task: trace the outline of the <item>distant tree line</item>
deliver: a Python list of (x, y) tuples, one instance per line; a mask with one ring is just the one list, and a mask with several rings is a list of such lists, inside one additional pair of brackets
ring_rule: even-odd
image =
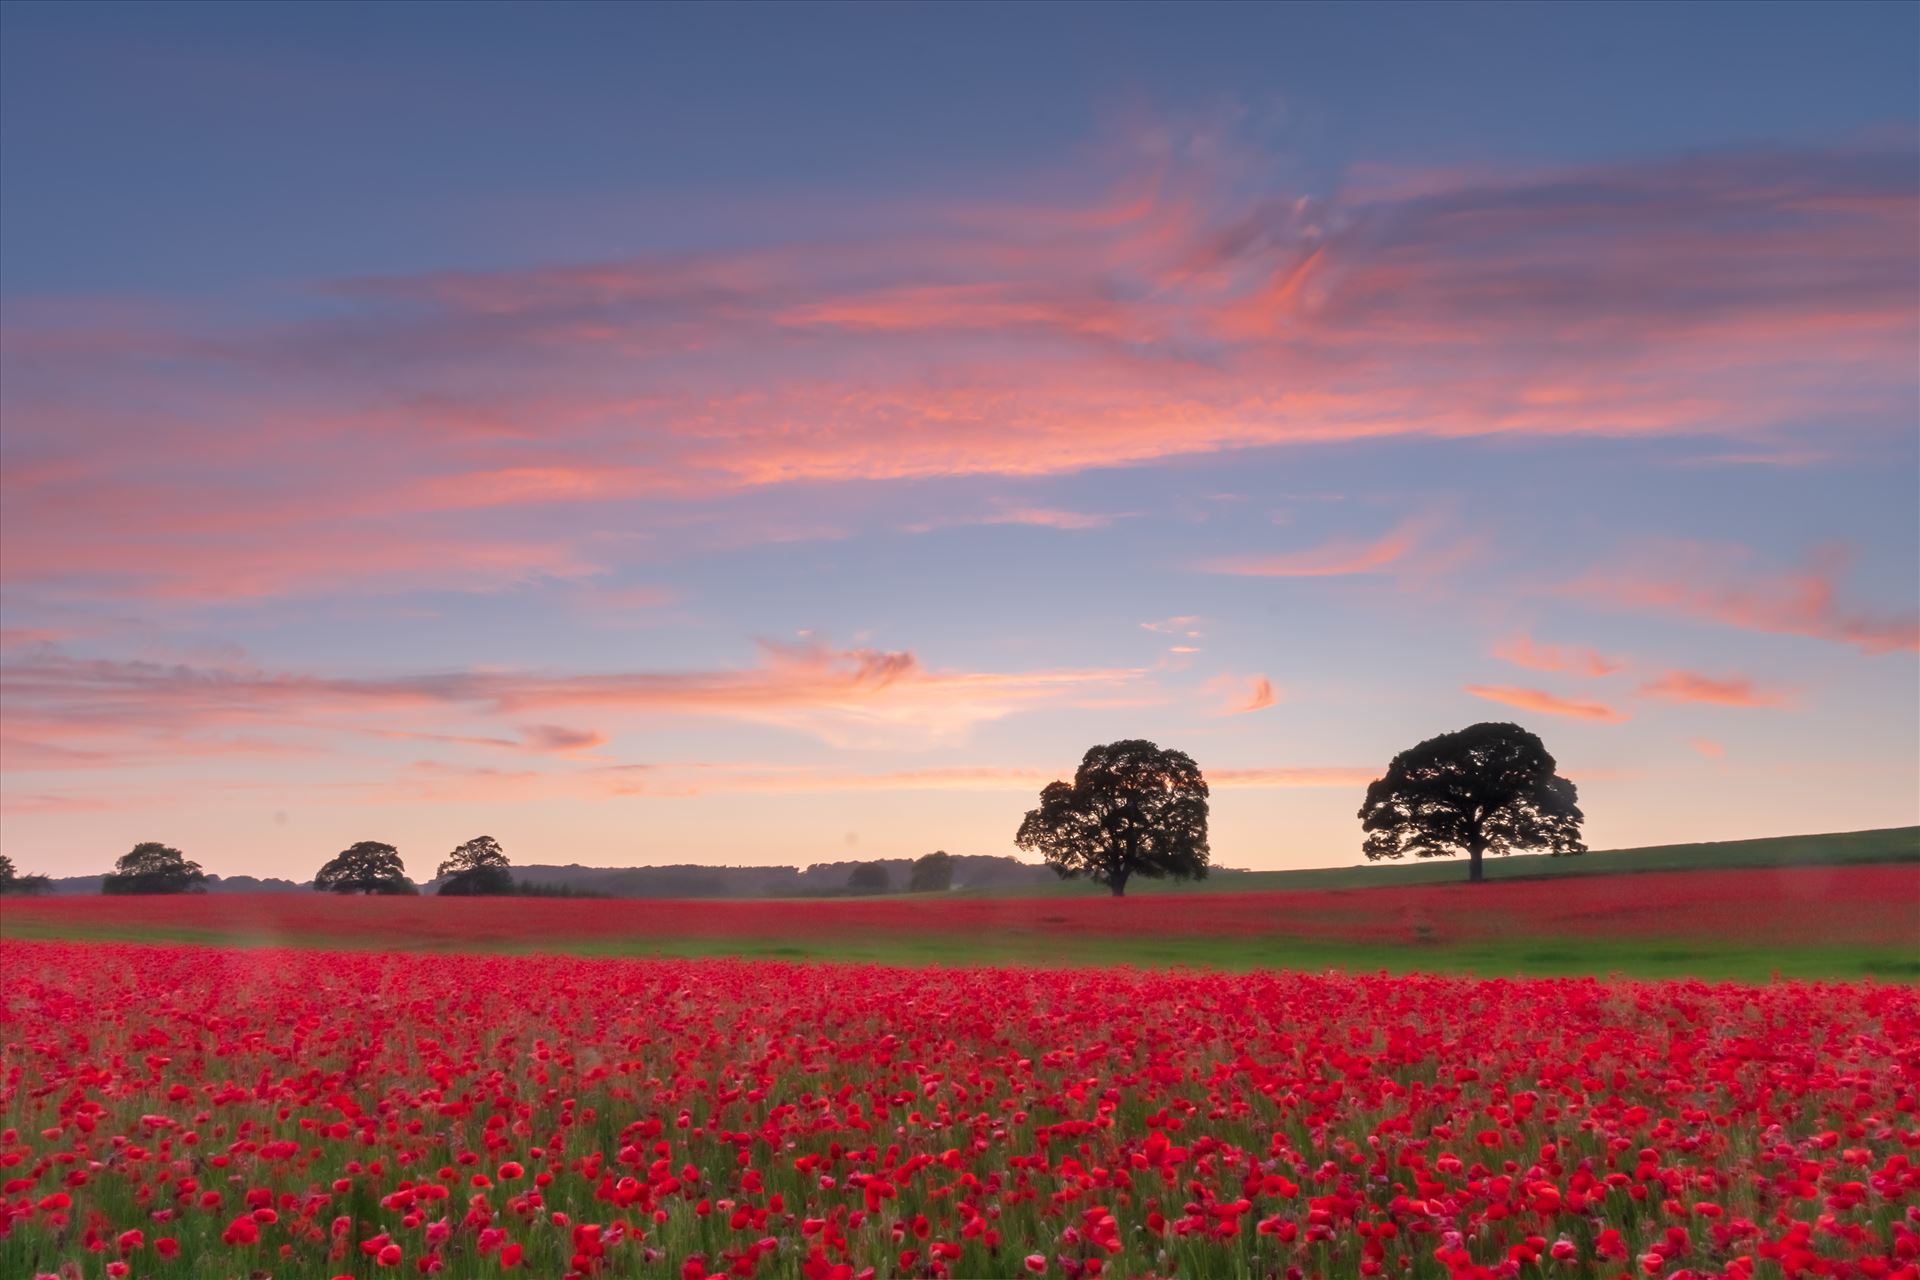
[[(908, 869), (908, 879), (903, 891), (910, 894), (946, 892), (952, 888), (954, 875), (954, 858), (943, 849), (916, 858)], [(849, 874), (846, 886), (847, 892), (858, 895), (885, 894), (893, 891), (892, 877), (884, 862), (857, 863)]]
[(19, 874), (10, 858), (0, 853), (0, 895), (29, 896), (50, 893), (53, 887), (50, 877), (42, 874)]
[[(1480, 723), (1421, 742), (1393, 758), (1384, 775), (1369, 786), (1360, 814), (1367, 860), (1466, 856), (1470, 883), (1484, 879), (1484, 857), (1532, 849), (1558, 856), (1585, 853), (1576, 787), (1562, 775), (1539, 737), (1513, 723)], [(1208, 838), (1209, 788), (1196, 762), (1183, 752), (1134, 738), (1088, 749), (1072, 780), (1048, 783), (1014, 835), (1017, 848), (1036, 853), (1061, 878), (1085, 877), (1121, 897), (1132, 878), (1200, 879), (1211, 872)], [(586, 887), (518, 882), (502, 845), (488, 835), (459, 844), (436, 871), (439, 896), (611, 897)], [(123, 855), (100, 885), (105, 895), (205, 893), (210, 877), (177, 848), (147, 840)], [(418, 895), (393, 844), (360, 840), (326, 862), (313, 877), (314, 890), (343, 894)], [(943, 893), (953, 887), (957, 861), (942, 849), (919, 857), (908, 868), (905, 893)], [(854, 863), (838, 893), (870, 895), (894, 892), (893, 878), (885, 862)], [(45, 875), (19, 875), (10, 859), (0, 854), (0, 894), (48, 893), (53, 885)]]
[[(461, 843), (439, 867), (436, 876), (440, 896), (510, 896), (588, 898), (610, 896), (590, 889), (516, 881), (501, 843), (488, 835)], [(346, 895), (417, 896), (419, 888), (407, 875), (400, 854), (393, 844), (360, 840), (329, 860), (315, 873), (312, 889)], [(202, 893), (212, 878), (176, 848), (151, 841), (140, 843), (116, 861), (114, 871), (103, 878), (101, 891), (110, 895), (136, 894), (147, 895)], [(10, 860), (0, 855), (0, 893), (46, 893), (52, 886), (48, 876), (17, 876)]]

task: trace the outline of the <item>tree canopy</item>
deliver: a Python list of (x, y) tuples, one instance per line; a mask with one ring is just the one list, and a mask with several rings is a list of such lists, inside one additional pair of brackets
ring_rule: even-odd
[(52, 887), (51, 878), (40, 874), (19, 874), (9, 856), (0, 853), (0, 895), (13, 895), (26, 896), (50, 892)]
[(351, 893), (397, 895), (415, 894), (419, 891), (407, 877), (397, 849), (389, 844), (361, 840), (326, 863), (315, 876), (314, 885), (316, 890), (347, 894)]
[(1197, 765), (1188, 754), (1143, 740), (1124, 740), (1088, 749), (1071, 783), (1056, 780), (1041, 791), (1039, 807), (1029, 811), (1016, 834), (1017, 847), (1040, 854), (1061, 878), (1085, 876), (1108, 887), (1114, 896), (1122, 896), (1129, 878), (1204, 878), (1208, 871), (1208, 787)]
[(1580, 831), (1583, 820), (1574, 783), (1556, 774), (1556, 763), (1538, 736), (1514, 724), (1488, 722), (1432, 738), (1393, 757), (1385, 776), (1371, 783), (1359, 815), (1366, 835), (1362, 851), (1369, 860), (1468, 855), (1470, 882), (1483, 880), (1483, 854), (1533, 850), (1561, 856), (1585, 853)]
[(498, 841), (489, 836), (480, 836), (465, 842), (452, 851), (448, 859), (441, 863), (435, 875), (444, 879), (438, 891), (442, 896), (492, 896), (512, 893), (515, 887), (508, 860)]
[(858, 893), (868, 893), (879, 894), (888, 892), (891, 887), (890, 875), (884, 864), (873, 862), (857, 864), (851, 871), (847, 886), (849, 890)]
[(915, 861), (910, 872), (908, 892), (945, 892), (951, 888), (954, 873), (952, 856), (942, 850), (924, 855)]
[(115, 870), (103, 878), (102, 893), (115, 895), (174, 894), (204, 891), (206, 876), (198, 864), (185, 858), (181, 851), (159, 842), (141, 842), (115, 862)]

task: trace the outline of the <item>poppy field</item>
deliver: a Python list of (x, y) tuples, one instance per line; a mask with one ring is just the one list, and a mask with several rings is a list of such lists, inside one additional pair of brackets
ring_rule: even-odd
[(1661, 982), (1075, 968), (912, 968), (747, 961), (289, 950), (11, 940), (0, 944), (0, 1274), (11, 1276), (803, 1276), (1222, 1276), (1915, 1277), (1920, 1256), (1920, 991), (1902, 984)]
[(855, 958), (894, 963), (1194, 963), (1228, 967), (1350, 968), (1489, 973), (1721, 977), (1765, 981), (1774, 977), (1912, 979), (1920, 975), (1920, 861), (1849, 866), (1791, 866), (1498, 882), (1107, 898), (925, 896), (858, 899), (724, 901), (373, 897), (307, 894), (46, 897), (8, 901), (0, 936), (380, 949), (565, 951), (625, 955), (744, 955), (771, 958)]

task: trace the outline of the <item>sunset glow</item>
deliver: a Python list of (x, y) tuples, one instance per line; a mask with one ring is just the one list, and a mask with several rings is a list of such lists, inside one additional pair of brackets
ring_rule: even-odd
[[(1398, 750), (1481, 719), (1514, 720), (1537, 732), (1579, 786), (1593, 848), (1920, 822), (1920, 209), (1909, 5), (1822, 23), (1815, 9), (1613, 11), (1618, 36), (1588, 60), (1526, 13), (1457, 9), (1378, 25), (1364, 8), (1242, 11), (1246, 35), (1222, 41), (1221, 16), (1157, 12), (757, 11), (746, 37), (709, 9), (475, 9), (449, 24), (430, 7), (341, 14), (76, 5), (7, 16), (0, 301), (0, 801), (5, 850), (24, 872), (93, 874), (140, 839), (179, 845), (212, 872), (304, 877), (352, 840), (392, 842), (419, 875), (460, 840), (490, 831), (521, 864), (774, 863), (1010, 851), (1023, 811), (1094, 742), (1143, 737), (1189, 752), (1213, 784), (1213, 862), (1266, 869), (1356, 862), (1361, 793)], [(1716, 79), (1651, 75), (1674, 47)], [(728, 50), (724, 78), (686, 66), (693, 49)], [(508, 110), (485, 87), (525, 71)]]

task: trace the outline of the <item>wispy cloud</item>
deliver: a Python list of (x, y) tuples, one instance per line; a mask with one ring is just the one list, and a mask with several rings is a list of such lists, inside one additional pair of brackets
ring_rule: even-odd
[(1616, 565), (1597, 568), (1570, 585), (1568, 592), (1599, 606), (1663, 614), (1761, 632), (1802, 636), (1848, 645), (1874, 655), (1920, 649), (1920, 619), (1910, 613), (1877, 612), (1841, 604), (1839, 584), (1849, 558), (1843, 549), (1827, 548), (1809, 557), (1804, 567), (1791, 570), (1755, 569), (1743, 549), (1679, 541), (1648, 550)]
[(1242, 677), (1224, 673), (1207, 681), (1201, 688), (1214, 702), (1215, 713), (1221, 715), (1245, 714), (1271, 707), (1277, 700), (1277, 693), (1269, 678), (1261, 675)]
[[(640, 517), (635, 505), (831, 481), (1042, 476), (1250, 448), (1405, 437), (1754, 434), (1803, 417), (1912, 413), (1917, 185), (1907, 152), (1770, 149), (1532, 173), (1462, 175), (1320, 203), (1219, 181), (1221, 166), (1155, 157), (1148, 180), (1062, 177), (1083, 195), (1067, 207), (875, 205), (867, 235), (494, 272), (435, 273), (339, 283), (308, 319), (180, 320), (107, 304), (96, 321), (15, 304), (0, 329), (11, 464), (4, 479), (4, 579), (108, 597), (230, 600), (289, 594), (503, 584), (609, 568), (592, 536)], [(1404, 532), (1241, 560), (1221, 571), (1299, 575), (1377, 572), (1407, 555)], [(1068, 527), (1103, 516), (1011, 507), (1004, 519)], [(527, 514), (509, 536), (497, 524), (507, 509)]]
[(902, 526), (905, 532), (924, 533), (947, 527), (974, 525), (1021, 525), (1072, 531), (1080, 531), (1106, 528), (1129, 513), (1114, 514), (1090, 513), (1036, 506), (1019, 506), (1002, 504), (988, 511), (971, 515), (961, 514), (944, 515)]
[(1548, 715), (1616, 724), (1627, 719), (1628, 714), (1601, 702), (1568, 699), (1541, 690), (1509, 686), (1467, 685), (1465, 691), (1477, 697)]
[(1716, 740), (1699, 737), (1689, 739), (1688, 745), (1695, 751), (1703, 757), (1712, 760), (1722, 759), (1726, 751), (1724, 745)]
[(1552, 672), (1567, 672), (1596, 677), (1605, 677), (1621, 671), (1625, 665), (1623, 660), (1606, 657), (1590, 648), (1542, 644), (1533, 640), (1528, 633), (1522, 632), (1496, 644), (1493, 656), (1517, 666), (1533, 670)]
[(1199, 566), (1204, 572), (1263, 577), (1326, 577), (1376, 573), (1398, 564), (1432, 532), (1432, 522), (1424, 519), (1409, 519), (1385, 534), (1370, 540), (1335, 539), (1310, 549), (1273, 555), (1252, 555), (1208, 560)]
[(1761, 688), (1749, 677), (1737, 675), (1716, 678), (1689, 671), (1673, 670), (1641, 685), (1637, 691), (1639, 696), (1658, 701), (1702, 703), (1726, 706), (1753, 708), (1786, 706), (1791, 700), (1791, 695), (1785, 690)]
[(912, 653), (864, 649), (840, 650), (812, 642), (761, 644), (759, 663), (738, 669), (574, 674), (480, 670), (362, 678), (270, 671), (242, 665), (220, 667), (81, 659), (38, 649), (0, 667), (0, 687), (8, 706), (8, 735), (32, 756), (9, 755), (8, 769), (45, 768), (58, 756), (74, 767), (116, 767), (191, 752), (260, 752), (259, 734), (271, 730), (300, 743), (330, 734), (375, 731), (470, 745), (509, 745), (549, 754), (579, 753), (602, 745), (606, 729), (578, 730), (542, 720), (515, 730), (500, 723), (591, 713), (608, 727), (666, 717), (713, 717), (782, 727), (840, 745), (954, 741), (975, 726), (1039, 707), (1093, 705), (1140, 699), (1139, 670), (1118, 668), (988, 672), (928, 668)]

